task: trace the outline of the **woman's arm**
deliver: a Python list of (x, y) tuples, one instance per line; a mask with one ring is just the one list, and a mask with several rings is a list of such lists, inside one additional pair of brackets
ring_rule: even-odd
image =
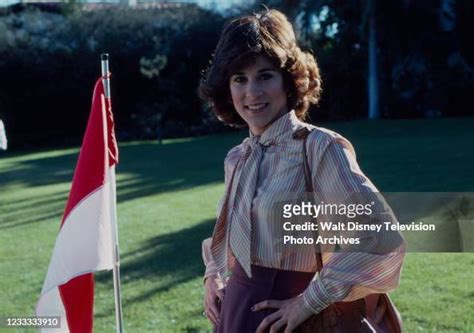
[(208, 238), (203, 241), (202, 246), (202, 255), (205, 266), (206, 264), (206, 269), (204, 277), (204, 284), (205, 288), (204, 299), (204, 304), (205, 314), (213, 324), (214, 326), (218, 325), (219, 319), (220, 307), (220, 303), (223, 298), (222, 285), (218, 277), (217, 268), (213, 260), (210, 248), (212, 240), (211, 238)]
[[(218, 272), (217, 267), (212, 256), (211, 247), (212, 242), (212, 238), (208, 238), (203, 240), (202, 245), (202, 256), (204, 264), (206, 268), (204, 278), (204, 282), (209, 276), (213, 275), (217, 276)], [(225, 191), (227, 191), (233, 171), (242, 151), (242, 143), (229, 151), (224, 161), (225, 188)], [(216, 216), (218, 217), (223, 207), (224, 202), (225, 198), (225, 193), (223, 197), (217, 207)]]
[[(360, 245), (341, 245), (337, 251), (323, 253), (323, 269), (317, 274), (302, 295), (284, 301), (268, 300), (256, 304), (253, 309), (257, 311), (267, 308), (279, 309), (265, 318), (257, 329), (258, 333), (264, 332), (270, 325), (273, 333), (286, 326), (285, 332), (290, 332), (313, 314), (317, 314), (333, 302), (354, 300), (373, 293), (385, 293), (398, 287), (405, 247), (403, 237), (397, 232), (358, 232), (349, 236), (360, 237)], [(334, 133), (330, 134), (315, 130), (308, 139), (308, 157), (311, 168), (314, 190), (322, 201), (326, 203), (345, 204), (374, 201), (375, 213), (360, 223), (380, 223), (387, 221), (397, 223), (390, 208), (386, 205), (375, 187), (359, 168), (352, 145), (344, 138)]]
[[(212, 255), (211, 247), (212, 243), (212, 238), (208, 238), (202, 241), (202, 258), (205, 266), (204, 283), (204, 304), (205, 314), (215, 327), (218, 325), (220, 312), (220, 303), (223, 298), (223, 284), (221, 279), (220, 279), (216, 263)], [(230, 166), (229, 162), (229, 152), (224, 162), (225, 184), (226, 192), (229, 185)], [(224, 197), (219, 204), (217, 210), (217, 218), (222, 210), (222, 208)]]
[[(323, 269), (317, 274), (304, 293), (303, 298), (307, 308), (314, 313), (318, 313), (330, 304), (339, 301), (349, 301), (364, 297), (373, 293), (386, 293), (398, 287), (404, 255), (405, 243), (403, 238), (399, 232), (387, 231), (382, 227), (380, 231), (354, 232), (350, 236), (360, 238), (360, 245), (341, 245), (337, 251), (323, 253)], [(373, 214), (367, 217), (361, 216), (357, 217), (359, 223), (370, 224), (382, 224), (386, 222), (397, 223), (392, 211), (386, 204), (376, 188), (372, 183), (363, 173), (358, 165), (352, 146), (347, 140), (341, 137), (336, 137), (326, 142), (323, 147), (319, 146), (319, 154), (312, 154), (310, 162), (312, 166), (312, 175), (314, 191), (327, 203), (334, 203), (340, 205), (373, 203)]]
[(217, 276), (217, 268), (212, 257), (211, 248), (212, 238), (208, 238), (202, 241), (202, 257), (205, 267), (204, 282), (208, 277), (213, 276)]

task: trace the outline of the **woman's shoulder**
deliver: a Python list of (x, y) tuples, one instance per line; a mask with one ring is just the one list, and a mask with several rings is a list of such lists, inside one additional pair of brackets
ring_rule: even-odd
[(226, 167), (231, 167), (235, 166), (240, 158), (244, 153), (249, 143), (249, 138), (247, 137), (239, 144), (230, 149), (227, 154), (224, 161)]
[(339, 147), (345, 148), (349, 150), (355, 155), (355, 152), (353, 146), (349, 140), (342, 135), (332, 130), (322, 127), (311, 125), (309, 128), (311, 131), (308, 137), (308, 146), (309, 152), (318, 152), (322, 155), (330, 146)]

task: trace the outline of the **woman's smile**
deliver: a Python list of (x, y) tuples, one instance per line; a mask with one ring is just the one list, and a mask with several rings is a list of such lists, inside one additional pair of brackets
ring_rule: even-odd
[(270, 104), (268, 103), (259, 103), (257, 104), (250, 104), (245, 106), (246, 109), (254, 113), (257, 113), (263, 111), (265, 107), (266, 107)]

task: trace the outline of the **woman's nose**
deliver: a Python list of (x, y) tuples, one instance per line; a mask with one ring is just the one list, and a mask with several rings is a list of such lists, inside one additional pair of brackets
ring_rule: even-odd
[(261, 87), (259, 83), (254, 81), (250, 81), (247, 87), (247, 97), (253, 98), (261, 96), (263, 93), (262, 87)]

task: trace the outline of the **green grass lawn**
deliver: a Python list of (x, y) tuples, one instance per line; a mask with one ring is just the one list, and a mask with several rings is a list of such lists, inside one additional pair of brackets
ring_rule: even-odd
[[(215, 217), (216, 204), (223, 192), (223, 159), (228, 149), (239, 142), (246, 133), (233, 133), (199, 138), (165, 141), (162, 145), (152, 142), (120, 144), (121, 162), (117, 169), (119, 234), (121, 250), (121, 269), (125, 332), (208, 332), (212, 328), (202, 316), (202, 281), (203, 267), (200, 255), (200, 241), (211, 234)], [(65, 149), (0, 154), (0, 316), (19, 316), (32, 315), (43, 283), (70, 186), (78, 149)], [(382, 191), (474, 191), (474, 148), (474, 118), (461, 119), (387, 121), (339, 123), (327, 125), (352, 140), (362, 169)], [(409, 253), (406, 258), (400, 288), (391, 295), (404, 319), (406, 332), (474, 332), (474, 255), (470, 253)], [(113, 332), (115, 323), (111, 272), (103, 272), (96, 275), (95, 332)], [(0, 332), (16, 332), (12, 329), (0, 328)]]

